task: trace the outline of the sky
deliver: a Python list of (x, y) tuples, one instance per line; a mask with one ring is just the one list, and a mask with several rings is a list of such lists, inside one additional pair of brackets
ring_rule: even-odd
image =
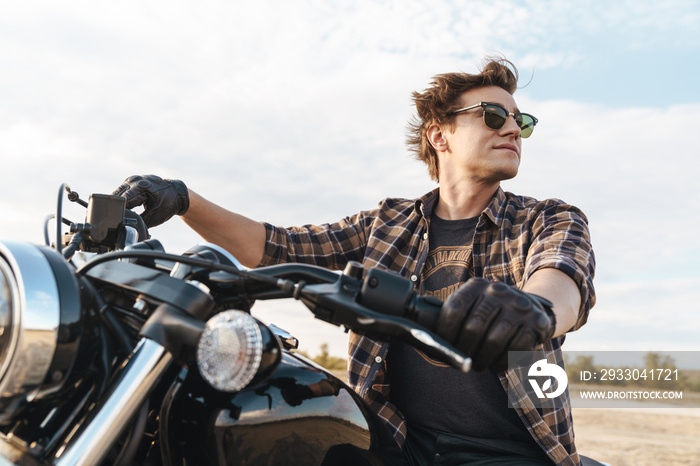
[[(597, 301), (586, 326), (568, 336), (566, 350), (700, 351), (700, 266), (698, 184), (700, 148), (695, 122), (700, 114), (700, 2), (696, 0), (618, 1), (402, 0), (398, 1), (314, 0), (237, 2), (206, 0), (200, 2), (166, 1), (4, 2), (0, 7), (0, 160), (3, 166), (0, 187), (0, 238), (43, 243), (43, 218), (54, 210), (60, 184), (67, 183), (85, 199), (91, 193), (111, 193), (128, 175), (152, 173), (184, 181), (189, 188), (235, 212), (283, 226), (330, 222), (375, 206), (384, 197), (416, 198), (436, 186), (405, 146), (406, 125), (413, 114), (411, 92), (423, 90), (435, 74), (454, 71), (477, 72), (485, 56), (503, 55), (517, 65), (521, 79), (515, 98), (520, 109), (538, 116), (539, 123), (532, 137), (524, 141), (520, 175), (502, 184), (505, 190), (538, 198), (558, 197), (581, 208), (588, 217), (597, 263), (596, 281)], [(297, 335), (302, 348), (313, 354), (326, 341), (332, 354), (344, 356), (347, 337), (338, 329), (317, 320), (297, 302), (258, 302), (252, 313)], [(202, 240), (179, 219), (175, 219), (150, 231), (170, 252), (181, 253)], [(72, 204), (64, 214), (76, 222), (84, 222), (84, 211)]]

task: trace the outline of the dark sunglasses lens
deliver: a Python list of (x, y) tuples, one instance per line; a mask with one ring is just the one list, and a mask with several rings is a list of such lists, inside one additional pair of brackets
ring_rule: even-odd
[(495, 130), (501, 128), (505, 123), (508, 115), (504, 109), (496, 106), (489, 106), (484, 107), (484, 121), (486, 125), (490, 128)]
[(521, 129), (521, 134), (519, 135), (523, 138), (528, 138), (532, 133), (534, 129), (535, 123), (534, 119), (531, 115), (525, 114), (517, 114), (516, 117), (516, 121), (518, 125)]

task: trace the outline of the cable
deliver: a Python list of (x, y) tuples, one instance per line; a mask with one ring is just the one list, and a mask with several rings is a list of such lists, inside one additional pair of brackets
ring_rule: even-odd
[(146, 400), (137, 415), (128, 431), (127, 431), (124, 445), (114, 462), (115, 466), (123, 466), (132, 464), (142, 440), (145, 430), (148, 418), (149, 406), (149, 401)]
[(47, 216), (44, 226), (45, 240), (46, 245), (50, 247), (50, 243), (48, 231), (48, 222), (52, 219), (61, 219), (61, 222), (56, 223), (56, 249), (58, 253), (62, 252), (62, 234), (61, 223), (71, 226), (72, 222), (62, 217), (63, 192), (64, 190), (68, 193), (67, 196), (70, 201), (75, 202), (87, 208), (89, 204), (80, 198), (78, 193), (71, 190), (71, 189), (66, 183), (62, 183), (59, 190), (55, 214)]
[(89, 270), (102, 263), (125, 258), (161, 259), (162, 260), (207, 268), (227, 272), (242, 277), (259, 281), (263, 283), (278, 286), (280, 281), (276, 278), (259, 275), (253, 272), (247, 271), (242, 271), (234, 266), (225, 265), (208, 260), (154, 251), (115, 251), (94, 258), (76, 270), (76, 274), (81, 275), (85, 275)]
[(82, 231), (78, 230), (73, 236), (69, 243), (63, 251), (63, 255), (68, 261), (72, 257), (75, 252), (80, 246), (83, 240), (83, 236)]
[[(63, 190), (70, 192), (69, 186), (65, 183), (60, 185), (57, 202), (55, 218), (58, 219), (63, 219), (62, 214)], [(56, 242), (55, 247), (57, 252), (62, 253), (62, 233), (61, 222), (56, 221)]]
[[(50, 221), (56, 218), (55, 212), (54, 214), (50, 214), (45, 218), (44, 223), (44, 237), (46, 246), (52, 246), (49, 238), (49, 230), (48, 226)], [(62, 223), (68, 226), (71, 226), (73, 222), (65, 218), (61, 218)]]

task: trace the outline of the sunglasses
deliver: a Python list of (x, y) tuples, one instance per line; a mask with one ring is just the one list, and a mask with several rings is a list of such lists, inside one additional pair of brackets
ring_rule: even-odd
[(449, 112), (449, 115), (455, 115), (473, 109), (480, 107), (483, 109), (483, 116), (484, 122), (488, 128), (495, 130), (502, 128), (506, 122), (509, 116), (513, 116), (517, 124), (521, 131), (520, 136), (523, 138), (527, 138), (532, 134), (534, 127), (539, 121), (532, 115), (525, 113), (512, 113), (499, 104), (486, 102), (480, 102), (476, 104)]

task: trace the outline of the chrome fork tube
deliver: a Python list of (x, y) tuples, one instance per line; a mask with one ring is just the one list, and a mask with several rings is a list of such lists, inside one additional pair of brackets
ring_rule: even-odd
[(144, 338), (139, 341), (131, 357), (123, 368), (119, 379), (106, 401), (98, 408), (97, 413), (84, 430), (75, 438), (71, 440), (66, 450), (57, 459), (56, 466), (70, 466), (93, 465), (99, 463), (116, 441), (133, 416), (140, 408), (162, 375), (168, 368), (173, 358), (161, 345), (152, 340)]

